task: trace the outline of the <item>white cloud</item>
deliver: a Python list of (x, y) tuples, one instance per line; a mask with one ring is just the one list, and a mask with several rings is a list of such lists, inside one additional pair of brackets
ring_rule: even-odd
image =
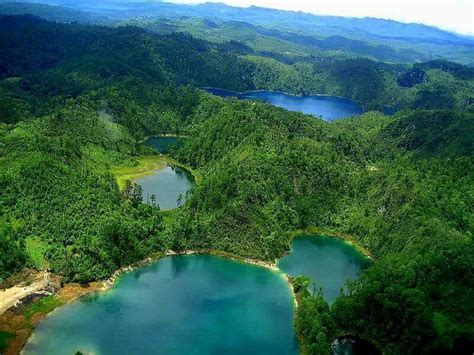
[[(218, 0), (214, 1), (208, 0), (208, 2), (223, 2), (229, 5), (244, 7), (253, 5), (286, 10), (299, 10), (317, 14), (356, 17), (373, 17), (398, 20), (396, 21), (421, 23), (465, 34), (474, 35), (474, 0)], [(168, 0), (168, 1), (192, 4), (207, 2), (202, 0)]]

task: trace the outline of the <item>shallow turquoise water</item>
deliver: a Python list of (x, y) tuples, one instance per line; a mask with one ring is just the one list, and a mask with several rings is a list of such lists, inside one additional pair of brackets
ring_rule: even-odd
[(101, 354), (298, 354), (298, 349), (293, 327), (294, 307), (290, 289), (281, 275), (266, 269), (210, 255), (191, 255), (164, 258), (149, 266), (122, 276), (114, 288), (107, 293), (91, 296), (55, 311), (39, 324), (32, 339), (24, 349), (25, 354), (73, 354), (77, 352)]
[[(194, 185), (194, 180), (191, 174), (184, 169), (174, 166), (167, 166), (166, 168), (156, 171), (151, 175), (138, 179), (135, 182), (141, 186), (143, 190), (143, 201), (147, 203), (151, 203), (150, 198), (153, 193), (156, 197), (157, 202), (162, 210), (168, 210), (173, 209), (184, 203), (186, 199), (186, 192), (192, 189)], [(182, 200), (178, 204), (178, 198), (181, 194)]]
[(246, 100), (260, 100), (278, 107), (284, 108), (290, 111), (301, 112), (307, 114), (316, 116), (328, 121), (359, 115), (363, 112), (362, 108), (354, 101), (344, 98), (323, 95), (319, 96), (297, 96), (279, 92), (271, 91), (253, 91), (241, 93), (225, 90), (213, 88), (206, 88), (205, 90), (215, 95), (223, 97), (235, 97)]
[[(190, 255), (164, 258), (151, 265), (122, 276), (109, 292), (87, 297), (77, 302), (58, 309), (39, 324), (32, 339), (24, 349), (25, 354), (73, 354), (77, 352), (100, 354), (298, 354), (298, 347), (293, 328), (294, 306), (290, 289), (281, 274), (267, 269), (210, 255)], [(371, 262), (350, 245), (339, 239), (321, 236), (304, 236), (293, 240), (291, 252), (280, 260), (279, 265), (282, 271), (294, 276), (304, 274), (322, 286), (326, 300), (333, 302), (347, 279), (355, 279)], [(343, 344), (336, 349), (335, 353), (358, 353), (351, 347)]]
[(370, 265), (371, 261), (367, 258), (351, 245), (338, 238), (322, 236), (308, 236), (297, 237), (292, 243), (290, 253), (281, 259), (278, 265), (282, 271), (292, 276), (303, 275), (307, 276), (320, 287), (323, 287), (323, 294), (326, 300), (331, 304), (339, 294), (340, 290), (348, 279), (356, 279), (362, 270)]
[(144, 144), (155, 149), (160, 153), (164, 154), (168, 154), (170, 151), (172, 149), (180, 146), (182, 142), (182, 138), (176, 137), (163, 136), (159, 136), (157, 137), (151, 137), (145, 140)]

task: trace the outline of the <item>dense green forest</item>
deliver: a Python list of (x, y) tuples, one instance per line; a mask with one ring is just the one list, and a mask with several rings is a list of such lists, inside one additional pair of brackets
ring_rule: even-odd
[[(238, 91), (261, 89), (283, 91), (295, 94), (326, 94), (351, 98), (367, 109), (383, 110), (387, 106), (403, 109), (428, 108), (474, 110), (474, 69), (458, 64), (440, 60), (413, 65), (413, 67), (388, 64), (364, 58), (337, 58), (314, 56), (293, 58), (290, 63), (278, 56), (258, 51), (237, 42), (215, 43), (198, 40), (182, 33), (156, 35), (134, 27), (113, 28), (72, 25), (59, 32), (60, 24), (47, 24), (30, 18), (19, 22), (4, 16), (1, 25), (2, 41), (0, 75), (9, 78), (29, 74), (21, 86), (33, 87), (43, 81), (49, 93), (77, 96), (84, 91), (101, 87), (106, 81), (113, 82), (116, 76), (138, 76), (150, 82), (188, 84), (198, 87), (216, 87)], [(40, 75), (37, 70), (56, 69)], [(103, 43), (105, 37), (109, 38), (113, 46)], [(80, 42), (74, 40), (78, 33), (82, 33)]]
[[(441, 60), (409, 65), (386, 64), (372, 59), (317, 57), (294, 61), (235, 42), (210, 42), (181, 33), (160, 34), (130, 26), (118, 28), (54, 23), (27, 16), (0, 17), (0, 280), (35, 263), (26, 246), (33, 240), (45, 247), (43, 258), (51, 270), (69, 281), (83, 282), (106, 278), (122, 265), (130, 264), (158, 251), (209, 248), (272, 262), (288, 250), (292, 230), (316, 226), (332, 232), (350, 234), (374, 255), (377, 261), (329, 307), (318, 292), (309, 293), (304, 277), (293, 280), (300, 304), (295, 323), (302, 349), (309, 354), (328, 354), (330, 342), (339, 335), (352, 334), (367, 340), (386, 353), (463, 353), (474, 346), (474, 161), (473, 68)], [(110, 168), (123, 163), (133, 164), (147, 150), (139, 143), (145, 136), (171, 132), (189, 137), (181, 147), (172, 152), (174, 158), (198, 170), (203, 180), (195, 187), (185, 205), (170, 216), (167, 224), (160, 211), (119, 190)], [(197, 89), (206, 85), (239, 91), (254, 89), (284, 90), (293, 93), (326, 93), (354, 98), (366, 108), (379, 110), (388, 105), (401, 109), (392, 117), (373, 110), (355, 118), (328, 122), (261, 103), (215, 97)]]

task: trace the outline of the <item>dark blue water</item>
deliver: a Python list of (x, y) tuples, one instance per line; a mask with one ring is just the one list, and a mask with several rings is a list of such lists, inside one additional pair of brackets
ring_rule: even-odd
[(362, 108), (355, 102), (348, 99), (331, 96), (296, 96), (274, 91), (254, 91), (241, 93), (225, 90), (213, 88), (206, 88), (205, 90), (212, 94), (223, 97), (236, 97), (245, 100), (259, 100), (291, 111), (300, 112), (319, 117), (327, 121), (337, 120), (343, 118), (355, 116), (363, 113)]
[(263, 268), (209, 255), (191, 255), (164, 258), (149, 266), (122, 276), (112, 290), (68, 305), (51, 314), (38, 325), (31, 340), (25, 347), (24, 354), (73, 354), (77, 351), (87, 354), (160, 354), (174, 355), (189, 354), (282, 354), (295, 355), (299, 353), (293, 327), (294, 304), (288, 284), (279, 273)]

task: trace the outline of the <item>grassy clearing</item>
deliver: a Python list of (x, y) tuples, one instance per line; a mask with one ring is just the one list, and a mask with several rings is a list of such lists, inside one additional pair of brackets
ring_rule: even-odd
[(114, 175), (121, 190), (124, 188), (127, 180), (133, 181), (152, 174), (154, 171), (162, 169), (169, 165), (174, 165), (182, 167), (191, 172), (197, 184), (200, 182), (201, 178), (200, 174), (192, 169), (189, 165), (182, 164), (167, 156), (158, 155), (141, 156), (135, 165), (122, 165), (116, 166), (110, 170)]
[(32, 262), (34, 267), (39, 270), (43, 270), (48, 269), (49, 263), (45, 260), (44, 255), (45, 250), (47, 246), (42, 242), (40, 238), (36, 237), (30, 237), (26, 239), (26, 251)]
[(127, 180), (135, 180), (152, 174), (154, 171), (165, 168), (167, 165), (167, 158), (163, 156), (155, 155), (145, 156), (139, 158), (138, 164), (134, 165), (122, 165), (114, 167), (111, 171), (115, 176), (120, 189), (123, 189)]
[(50, 312), (57, 307), (65, 304), (65, 301), (53, 295), (42, 299), (37, 302), (33, 303), (30, 307), (25, 310), (24, 315), (25, 319), (28, 320), (34, 315), (38, 313), (42, 314), (46, 314)]

